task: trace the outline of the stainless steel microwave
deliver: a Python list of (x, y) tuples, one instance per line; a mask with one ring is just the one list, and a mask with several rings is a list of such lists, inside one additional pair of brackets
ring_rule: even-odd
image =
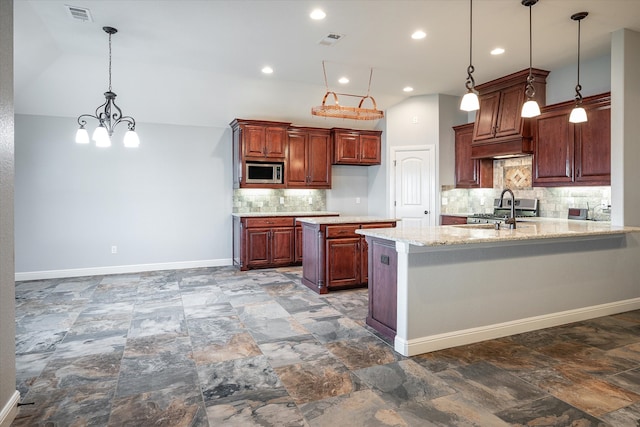
[(283, 184), (283, 163), (248, 162), (246, 162), (245, 181), (248, 184)]

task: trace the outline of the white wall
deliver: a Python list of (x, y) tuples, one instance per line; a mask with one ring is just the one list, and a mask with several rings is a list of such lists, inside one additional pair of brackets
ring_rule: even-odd
[[(231, 257), (231, 212), (232, 186), (230, 129), (138, 123), (137, 128), (141, 141), (139, 149), (126, 149), (121, 145), (122, 133), (114, 134), (112, 148), (100, 149), (92, 145), (79, 145), (74, 143), (75, 119), (24, 115), (16, 115), (15, 236), (16, 269), (18, 273), (68, 270), (95, 275), (94, 268), (197, 261), (205, 265), (228, 264)], [(111, 254), (111, 245), (117, 245), (118, 254)]]
[[(608, 54), (603, 56), (598, 57), (585, 61), (581, 61), (580, 72), (580, 83), (582, 87), (582, 92), (583, 97), (594, 95), (610, 91), (611, 85), (611, 56)], [(577, 80), (577, 64), (573, 64), (559, 69), (552, 70), (547, 78), (546, 95), (546, 104), (549, 105), (574, 99)]]
[(368, 170), (369, 166), (334, 165), (332, 168), (332, 189), (326, 191), (326, 203), (328, 211), (340, 212), (341, 215), (368, 215)]
[(0, 425), (8, 424), (13, 417), (19, 395), (16, 390), (15, 341), (15, 307), (14, 262), (13, 249), (14, 245), (13, 208), (14, 150), (13, 65), (13, 1), (0, 1)]

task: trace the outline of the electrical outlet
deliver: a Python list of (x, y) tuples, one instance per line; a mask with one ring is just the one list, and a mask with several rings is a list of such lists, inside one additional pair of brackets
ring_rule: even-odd
[(282, 206), (285, 202), (285, 201), (284, 197), (280, 197), (280, 203)]
[(357, 204), (359, 204), (361, 200), (360, 197), (356, 197), (355, 202)]
[(112, 245), (111, 248), (111, 253), (113, 254), (117, 254), (117, 251), (118, 249), (116, 245)]
[(609, 204), (608, 201), (609, 200), (603, 199), (601, 201), (601, 205), (603, 208), (607, 208)]
[(312, 197), (309, 197), (308, 200), (308, 204), (311, 205), (313, 204), (313, 200)]
[(448, 199), (446, 197), (442, 197), (442, 205), (444, 206), (448, 205)]
[(480, 200), (480, 205), (483, 206), (485, 205), (485, 199), (483, 196)]

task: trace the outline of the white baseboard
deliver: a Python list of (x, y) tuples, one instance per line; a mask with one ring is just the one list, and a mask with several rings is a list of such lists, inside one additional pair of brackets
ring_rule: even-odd
[(17, 405), (19, 401), (20, 397), (20, 393), (16, 390), (4, 406), (0, 411), (0, 427), (9, 427), (14, 420), (17, 414)]
[(227, 259), (219, 259), (192, 261), (161, 263), (129, 265), (101, 267), (70, 269), (41, 271), (25, 272), (19, 272), (15, 273), (15, 281), (20, 281), (63, 278), (102, 275), (133, 273), (162, 270), (174, 270), (194, 268), (225, 266), (232, 265), (232, 258)]
[(632, 299), (543, 315), (474, 328), (450, 332), (406, 340), (396, 336), (394, 343), (394, 350), (405, 356), (412, 356), (433, 351), (449, 348), (531, 331), (624, 312), (640, 309), (640, 298)]

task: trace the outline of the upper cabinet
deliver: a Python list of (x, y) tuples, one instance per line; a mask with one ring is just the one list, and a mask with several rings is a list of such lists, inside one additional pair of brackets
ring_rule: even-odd
[(473, 123), (466, 124), (453, 127), (455, 134), (455, 188), (493, 188), (493, 160), (489, 159), (471, 159), (471, 146), (473, 137), (474, 125)]
[(355, 130), (334, 128), (332, 131), (334, 146), (333, 164), (348, 165), (377, 165), (381, 164), (381, 131), (375, 131)]
[[(531, 119), (525, 119), (521, 117), (521, 109), (525, 99), (526, 80), (529, 73), (529, 68), (477, 86), (475, 87), (479, 92), (480, 110), (476, 113), (471, 151), (471, 158), (491, 158), (529, 154), (533, 152), (532, 141)], [(535, 99), (539, 105), (544, 106), (546, 98), (546, 78), (549, 72), (544, 70), (533, 69), (535, 92)]]
[(534, 133), (535, 141), (534, 148), (532, 181), (534, 186), (563, 186), (610, 185), (611, 150), (610, 93), (583, 98), (583, 104), (588, 116), (588, 122), (575, 124), (569, 122), (570, 113), (574, 106), (574, 101), (569, 101), (544, 108), (541, 115), (535, 120)]
[(285, 169), (286, 183), (287, 188), (331, 188), (331, 145), (330, 130), (326, 129), (291, 127), (288, 131), (288, 155)]
[(244, 158), (260, 160), (284, 160), (286, 153), (286, 144), (288, 123), (249, 121), (243, 121), (236, 119), (231, 124), (234, 132), (238, 132), (241, 145), (243, 151), (242, 154)]

